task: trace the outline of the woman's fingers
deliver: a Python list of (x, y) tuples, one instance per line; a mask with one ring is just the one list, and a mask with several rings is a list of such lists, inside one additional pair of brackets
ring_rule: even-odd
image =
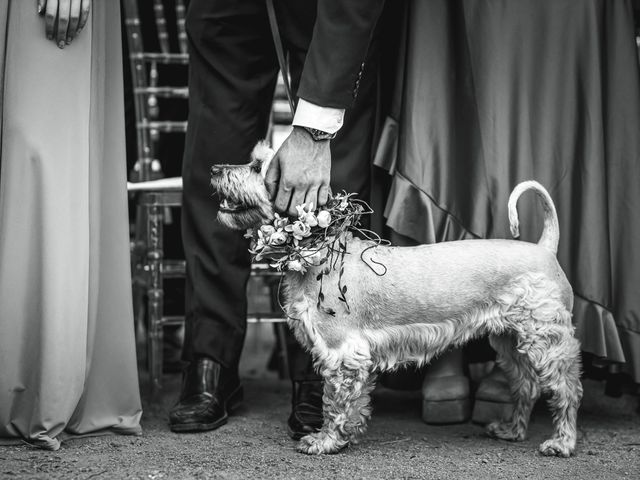
[(59, 48), (63, 48), (75, 38), (85, 26), (89, 18), (90, 14), (91, 0), (38, 0), (38, 13), (45, 16), (45, 30), (47, 38), (55, 41)]
[(80, 12), (80, 16), (77, 33), (79, 33), (85, 26), (88, 20), (90, 11), (91, 4), (91, 0), (82, 0)]
[(66, 45), (68, 26), (69, 28), (70, 18), (71, 0), (59, 0), (58, 11), (58, 15), (56, 37), (56, 42), (59, 48), (64, 48), (65, 44)]
[(69, 45), (78, 33), (78, 29), (80, 18), (82, 0), (72, 0), (70, 5), (69, 22), (66, 37), (66, 43)]
[(56, 24), (56, 20), (58, 15), (58, 0), (47, 0), (45, 10), (45, 31), (46, 35), (49, 40), (53, 40), (54, 38)]

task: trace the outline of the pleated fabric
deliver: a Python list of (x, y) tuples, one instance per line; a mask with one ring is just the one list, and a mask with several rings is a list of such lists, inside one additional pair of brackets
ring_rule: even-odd
[(19, 0), (0, 0), (0, 36), (4, 38), (2, 61), (3, 86), (0, 197), (0, 442), (21, 439), (44, 448), (57, 449), (64, 437), (110, 433), (140, 434), (141, 407), (137, 375), (131, 298), (126, 187), (122, 63), (119, 2), (107, 1), (93, 2), (90, 22), (73, 43), (62, 50), (45, 38), (43, 18), (37, 15), (35, 2)]
[[(389, 226), (399, 233), (422, 243), (469, 238), (510, 238), (507, 215), (507, 198), (516, 183), (533, 178), (548, 188), (558, 211), (561, 233), (558, 257), (576, 293), (574, 319), (583, 350), (622, 367), (640, 383), (640, 152), (640, 80), (631, 5), (628, 0), (414, 0), (408, 4), (397, 85), (391, 115), (387, 118), (375, 162), (393, 174), (391, 193), (384, 212)], [(533, 195), (524, 195), (519, 204), (522, 239), (536, 242), (542, 230), (541, 207)]]

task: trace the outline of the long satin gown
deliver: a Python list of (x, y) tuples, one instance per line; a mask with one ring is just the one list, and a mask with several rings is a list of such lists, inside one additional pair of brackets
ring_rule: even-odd
[[(631, 3), (627, 0), (415, 0), (409, 2), (392, 111), (386, 122), (375, 162), (393, 175), (390, 197), (384, 210), (388, 225), (397, 232), (422, 243), (469, 238), (511, 238), (508, 227), (507, 198), (519, 181), (534, 179), (545, 185), (556, 203), (561, 231), (558, 258), (575, 290), (574, 322), (583, 350), (626, 372), (640, 384), (640, 82)], [(522, 197), (518, 206), (523, 240), (537, 241), (541, 232), (541, 208), (532, 194)]]
[(0, 75), (2, 79), (0, 201), (0, 443), (23, 440), (43, 448), (58, 449), (60, 441), (71, 436), (113, 432), (138, 435), (141, 410), (135, 352), (130, 280), (126, 191), (123, 92), (119, 1), (93, 1), (90, 21), (74, 42), (63, 50), (45, 38), (44, 19), (36, 14), (36, 1), (0, 0)]

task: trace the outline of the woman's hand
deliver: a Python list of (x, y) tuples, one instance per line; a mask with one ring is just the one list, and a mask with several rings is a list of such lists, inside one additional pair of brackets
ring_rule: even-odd
[(54, 40), (57, 44), (59, 48), (63, 48), (75, 38), (85, 26), (89, 16), (91, 0), (37, 0), (38, 13), (45, 16), (46, 35), (49, 40)]

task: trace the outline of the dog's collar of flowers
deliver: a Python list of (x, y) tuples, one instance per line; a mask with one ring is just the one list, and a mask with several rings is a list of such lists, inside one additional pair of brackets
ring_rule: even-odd
[[(320, 286), (317, 303), (317, 308), (330, 315), (335, 315), (335, 311), (324, 306), (323, 277), (340, 263), (338, 282), (339, 293), (338, 298), (344, 304), (346, 311), (350, 313), (349, 305), (346, 298), (347, 286), (342, 284), (342, 276), (344, 269), (344, 257), (347, 252), (346, 237), (352, 231), (356, 231), (369, 238), (368, 231), (359, 228), (360, 217), (365, 214), (371, 214), (372, 210), (367, 203), (354, 197), (354, 193), (343, 192), (330, 197), (326, 205), (319, 209), (314, 209), (312, 204), (297, 205), (298, 218), (281, 217), (277, 213), (271, 222), (254, 229), (248, 229), (245, 236), (251, 239), (250, 252), (257, 261), (267, 258), (271, 260), (270, 266), (279, 271), (296, 271), (304, 274), (309, 268), (324, 266), (317, 275)], [(374, 246), (382, 241), (378, 237)]]
[(389, 243), (368, 230), (360, 228), (360, 217), (374, 212), (365, 201), (355, 198), (355, 193), (342, 192), (334, 196), (330, 196), (326, 206), (315, 210), (312, 204), (305, 204), (296, 206), (298, 218), (281, 217), (277, 213), (272, 221), (257, 228), (249, 228), (244, 236), (252, 239), (249, 251), (257, 261), (267, 258), (271, 260), (270, 266), (281, 272), (286, 270), (304, 273), (310, 268), (324, 266), (318, 273), (316, 278), (320, 283), (317, 307), (328, 315), (335, 315), (335, 311), (323, 305), (324, 297), (322, 283), (324, 276), (340, 264), (338, 279), (338, 299), (343, 303), (347, 313), (351, 312), (346, 298), (347, 286), (342, 284), (342, 275), (344, 271), (344, 257), (347, 252), (347, 236), (356, 231), (362, 236), (374, 242), (360, 253), (360, 257), (375, 274), (381, 276), (386, 273), (386, 267), (373, 259), (368, 260), (382, 269), (382, 274), (363, 258), (364, 252), (382, 243)]
[(271, 222), (248, 230), (244, 236), (251, 239), (250, 251), (254, 260), (259, 261), (266, 258), (271, 261), (270, 265), (278, 271), (296, 271), (304, 273), (311, 267), (316, 267), (325, 264), (331, 265), (330, 259), (337, 253), (343, 254), (346, 247), (342, 239), (350, 230), (358, 230), (361, 215), (373, 213), (367, 202), (354, 198), (355, 194), (343, 192), (330, 197), (326, 205), (316, 210), (313, 204), (304, 204), (296, 206), (297, 218), (284, 217), (276, 214)]

